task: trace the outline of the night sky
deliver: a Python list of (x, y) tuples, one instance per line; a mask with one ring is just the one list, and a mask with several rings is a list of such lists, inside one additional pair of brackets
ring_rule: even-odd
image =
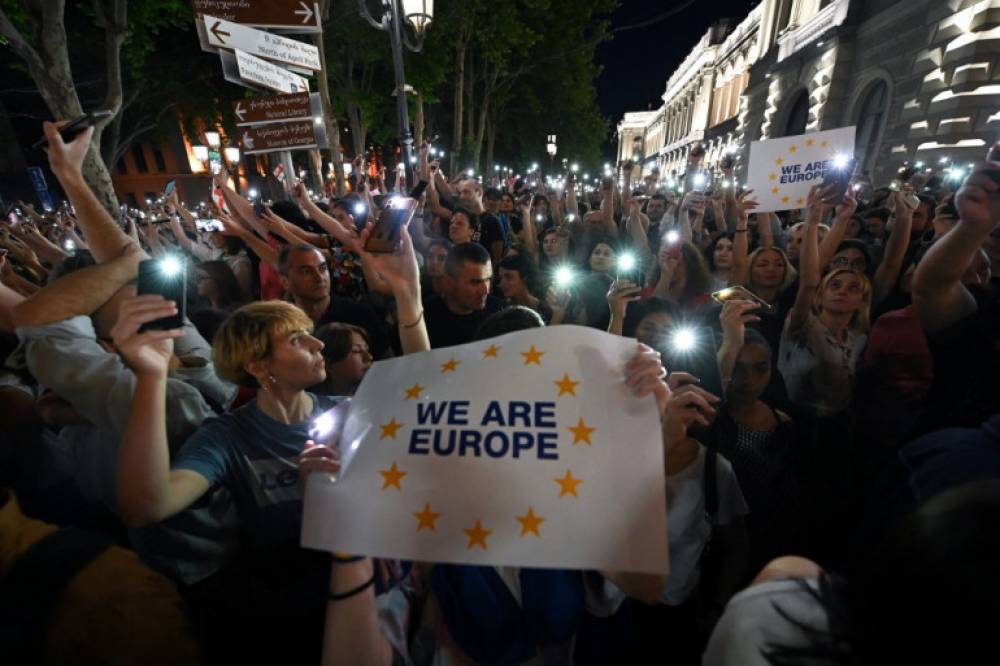
[[(597, 82), (598, 98), (602, 113), (611, 123), (609, 139), (612, 155), (617, 141), (613, 135), (615, 127), (625, 112), (658, 108), (668, 78), (715, 20), (731, 17), (737, 25), (759, 1), (753, 0), (696, 0), (680, 13), (649, 26), (620, 32), (598, 47), (597, 61), (604, 69)], [(644, 22), (662, 14), (671, 8), (683, 5), (686, 0), (620, 0), (621, 7), (612, 15), (612, 28), (619, 28)]]

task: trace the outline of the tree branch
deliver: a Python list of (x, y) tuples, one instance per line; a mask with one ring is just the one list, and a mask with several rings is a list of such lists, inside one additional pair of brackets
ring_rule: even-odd
[(4, 11), (0, 8), (0, 33), (7, 41), (12, 50), (21, 58), (26, 62), (31, 70), (44, 67), (42, 61), (38, 53), (14, 25)]

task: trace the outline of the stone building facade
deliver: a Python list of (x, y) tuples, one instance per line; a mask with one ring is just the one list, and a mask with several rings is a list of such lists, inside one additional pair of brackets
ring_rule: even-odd
[(713, 165), (729, 146), (744, 149), (752, 141), (850, 125), (857, 126), (855, 157), (876, 182), (886, 182), (904, 161), (964, 165), (982, 159), (989, 144), (1000, 138), (1000, 0), (763, 0), (737, 26), (713, 25), (667, 82), (661, 109), (644, 115), (645, 127), (639, 128), (636, 121), (619, 126), (619, 155), (630, 155), (640, 143), (643, 169), (683, 170), (689, 148), (700, 140), (707, 148), (706, 164)]

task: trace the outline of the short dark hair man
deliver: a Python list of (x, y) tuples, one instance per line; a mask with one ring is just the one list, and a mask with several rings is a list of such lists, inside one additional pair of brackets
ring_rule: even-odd
[(466, 178), (458, 183), (459, 204), (473, 213), (480, 229), (480, 236), (479, 243), (488, 250), (493, 266), (497, 265), (505, 252), (507, 244), (504, 235), (502, 225), (496, 216), (487, 211), (483, 203), (483, 186), (479, 181), (473, 178)]
[(316, 247), (305, 244), (293, 244), (284, 247), (279, 256), (278, 267), (282, 283), (293, 302), (305, 312), (318, 327), (326, 323), (337, 322), (360, 326), (368, 332), (374, 357), (380, 358), (384, 355), (390, 343), (386, 327), (373, 308), (363, 303), (333, 295), (331, 291), (331, 277), (326, 257)]
[(425, 320), (432, 349), (462, 344), (473, 340), (474, 333), (484, 318), (503, 307), (502, 301), (490, 295), (492, 268), (490, 256), (482, 246), (475, 243), (465, 243), (452, 246), (446, 259), (442, 293), (428, 299), (425, 309)]

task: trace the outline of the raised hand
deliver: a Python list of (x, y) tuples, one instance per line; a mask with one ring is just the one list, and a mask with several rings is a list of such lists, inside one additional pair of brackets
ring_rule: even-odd
[(629, 280), (623, 279), (614, 281), (610, 286), (606, 296), (610, 308), (613, 316), (617, 319), (623, 319), (627, 309), (628, 303), (639, 300), (642, 289)]
[(666, 414), (666, 409), (671, 393), (666, 380), (667, 372), (662, 363), (660, 353), (641, 343), (637, 343), (636, 353), (626, 365), (625, 370), (626, 377), (625, 382), (636, 397), (654, 396), (662, 419)]
[(1000, 223), (1000, 161), (989, 159), (977, 166), (965, 180), (956, 194), (955, 201), (962, 225), (970, 225), (985, 236)]
[(752, 312), (760, 308), (759, 304), (752, 301), (736, 300), (731, 300), (724, 303), (720, 313), (720, 321), (723, 332), (723, 344), (738, 349), (743, 347), (745, 327), (747, 323), (759, 321), (760, 317)]
[(56, 123), (43, 122), (43, 130), (48, 142), (47, 149), (51, 170), (61, 179), (67, 176), (81, 175), (82, 171), (82, 164), (89, 148), (94, 132), (94, 127), (89, 127), (68, 143), (63, 140), (58, 130), (69, 121), (61, 121)]
[(149, 294), (128, 299), (122, 303), (117, 322), (111, 332), (115, 347), (128, 364), (137, 375), (151, 375), (164, 378), (168, 372), (173, 350), (173, 340), (183, 335), (182, 329), (164, 330), (150, 330), (140, 333), (139, 329), (142, 325), (177, 313), (177, 306), (173, 301), (169, 301), (157, 294)]

